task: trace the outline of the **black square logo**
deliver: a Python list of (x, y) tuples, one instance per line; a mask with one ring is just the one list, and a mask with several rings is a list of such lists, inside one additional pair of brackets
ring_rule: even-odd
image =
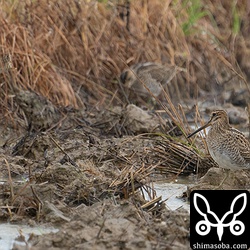
[(198, 190), (196, 191), (192, 191), (190, 195), (190, 245), (192, 249), (248, 249), (250, 246), (250, 193), (245, 190)]

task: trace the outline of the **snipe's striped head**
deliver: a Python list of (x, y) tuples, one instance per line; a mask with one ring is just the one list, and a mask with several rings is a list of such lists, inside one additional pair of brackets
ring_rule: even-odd
[(228, 129), (230, 127), (229, 123), (229, 119), (227, 114), (226, 111), (222, 110), (217, 110), (213, 112), (212, 112), (210, 120), (204, 125), (202, 126), (198, 129), (186, 137), (189, 138), (193, 136), (193, 135), (206, 128), (210, 126), (215, 127), (213, 128), (218, 127)]
[(2, 55), (2, 56), (0, 60), (0, 74), (9, 70), (13, 68), (12, 57), (10, 53), (6, 54)]

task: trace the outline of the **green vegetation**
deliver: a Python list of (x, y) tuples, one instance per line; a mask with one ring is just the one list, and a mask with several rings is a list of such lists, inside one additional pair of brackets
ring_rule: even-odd
[(188, 18), (188, 20), (183, 23), (182, 26), (183, 31), (185, 35), (189, 35), (194, 32), (197, 32), (198, 28), (195, 26), (200, 19), (208, 15), (208, 13), (207, 11), (203, 11), (203, 6), (201, 2), (201, 0), (185, 0), (183, 3), (183, 7), (186, 11)]
[(237, 8), (236, 4), (233, 4), (232, 11), (233, 18), (232, 29), (233, 34), (237, 34), (235, 35), (239, 34), (240, 30), (240, 24), (241, 22), (239, 14)]

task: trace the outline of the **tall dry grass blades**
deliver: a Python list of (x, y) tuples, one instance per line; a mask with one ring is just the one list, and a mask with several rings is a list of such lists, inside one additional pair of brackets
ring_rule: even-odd
[(99, 2), (94, 0), (88, 1), (81, 0), (77, 1), (70, 0), (60, 1), (51, 0), (27, 1), (2, 1), (0, 3), (0, 54), (11, 53), (16, 71), (13, 82), (22, 88), (29, 88), (47, 97), (56, 104), (66, 106), (82, 107), (84, 103), (100, 106), (109, 103), (111, 99), (113, 104), (124, 104), (123, 95), (117, 82), (118, 77), (123, 69), (129, 65), (141, 62), (151, 61), (174, 65), (185, 68), (186, 72), (179, 74), (176, 79), (176, 86), (186, 98), (198, 96), (200, 90), (212, 90), (217, 80), (223, 85), (235, 79), (245, 79), (241, 72), (237, 70), (237, 61), (243, 70), (243, 74), (247, 72), (247, 58), (241, 51), (248, 49), (249, 25), (247, 21), (249, 10), (247, 0), (238, 1), (233, 4), (223, 0), (218, 2), (197, 0), (184, 1), (120, 1), (116, 2), (110, 1)]
[[(77, 107), (78, 105), (75, 94), (69, 81), (59, 73), (49, 57), (42, 51), (38, 49), (34, 44), (33, 37), (28, 30), (24, 27), (6, 24), (6, 25), (1, 26), (1, 33), (6, 35), (5, 39), (2, 42), (1, 47), (8, 51), (11, 51), (13, 63), (17, 71), (13, 73), (14, 80), (19, 87), (33, 89), (52, 100), (59, 105), (71, 105)], [(7, 82), (10, 89), (14, 82)]]

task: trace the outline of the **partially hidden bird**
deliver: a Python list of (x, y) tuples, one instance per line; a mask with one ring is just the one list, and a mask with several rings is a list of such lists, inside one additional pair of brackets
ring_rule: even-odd
[(1, 74), (8, 71), (13, 68), (12, 57), (10, 53), (9, 53), (2, 55), (2, 56), (0, 60), (0, 74)]
[(120, 76), (121, 83), (123, 83), (125, 87), (134, 91), (141, 96), (148, 96), (150, 91), (156, 98), (161, 94), (162, 90), (176, 75), (180, 71), (185, 71), (181, 68), (176, 66), (165, 66), (158, 63), (150, 62), (140, 63), (132, 65), (131, 67), (124, 70)]

